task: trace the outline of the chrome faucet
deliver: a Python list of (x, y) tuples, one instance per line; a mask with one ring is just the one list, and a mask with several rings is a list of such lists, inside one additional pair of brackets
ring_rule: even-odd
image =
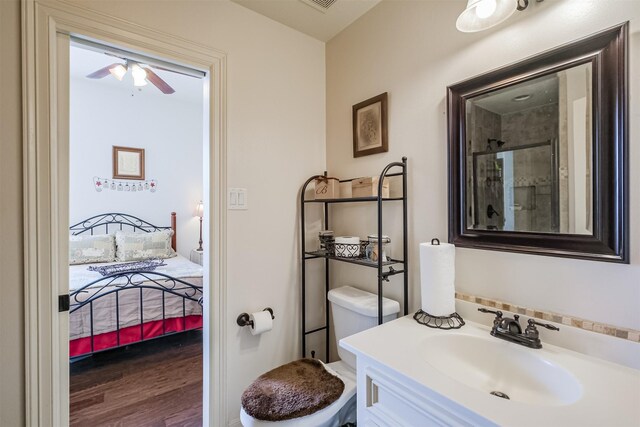
[(485, 313), (490, 313), (495, 315), (492, 328), (490, 334), (495, 337), (519, 344), (531, 348), (537, 349), (542, 348), (542, 346), (536, 326), (540, 326), (550, 330), (559, 330), (559, 328), (550, 324), (542, 323), (538, 322), (533, 319), (528, 319), (528, 324), (523, 334), (522, 328), (519, 322), (519, 315), (514, 315), (514, 318), (503, 317), (502, 311), (495, 311), (484, 308), (478, 308), (478, 311)]

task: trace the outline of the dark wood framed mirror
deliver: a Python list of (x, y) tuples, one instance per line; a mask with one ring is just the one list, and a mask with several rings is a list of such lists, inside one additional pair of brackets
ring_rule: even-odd
[(627, 54), (628, 22), (615, 27), (448, 87), (449, 241), (457, 246), (625, 263), (629, 263), (628, 150), (628, 63)]

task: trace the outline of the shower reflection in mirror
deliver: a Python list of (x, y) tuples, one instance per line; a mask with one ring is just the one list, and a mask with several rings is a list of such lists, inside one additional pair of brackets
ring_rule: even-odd
[(466, 196), (466, 225), (467, 229), (572, 234), (592, 234), (592, 111), (592, 76), (591, 63), (587, 63), (510, 86), (468, 99), (466, 103)]

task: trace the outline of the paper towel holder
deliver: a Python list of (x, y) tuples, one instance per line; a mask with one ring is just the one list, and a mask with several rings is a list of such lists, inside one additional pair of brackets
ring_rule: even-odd
[[(250, 316), (249, 314), (245, 312), (246, 313), (241, 313), (237, 318), (237, 324), (242, 327), (246, 326), (250, 326), (252, 329), (254, 326), (253, 321), (250, 320)], [(268, 311), (270, 314), (272, 319), (275, 319), (273, 311), (273, 309), (269, 307), (267, 307), (262, 311)]]
[(453, 313), (448, 316), (434, 316), (420, 309), (415, 313), (413, 317), (418, 323), (431, 328), (444, 329), (458, 329), (465, 325), (463, 318), (456, 312)]

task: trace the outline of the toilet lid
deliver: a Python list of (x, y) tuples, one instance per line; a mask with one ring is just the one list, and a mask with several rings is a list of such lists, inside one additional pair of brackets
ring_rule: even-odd
[(256, 419), (266, 421), (282, 421), (302, 417), (319, 411), (330, 405), (342, 395), (345, 385), (340, 378), (328, 372), (320, 361), (313, 359), (301, 359), (274, 369), (262, 375), (251, 384), (244, 392), (242, 396), (242, 407), (247, 414)]

